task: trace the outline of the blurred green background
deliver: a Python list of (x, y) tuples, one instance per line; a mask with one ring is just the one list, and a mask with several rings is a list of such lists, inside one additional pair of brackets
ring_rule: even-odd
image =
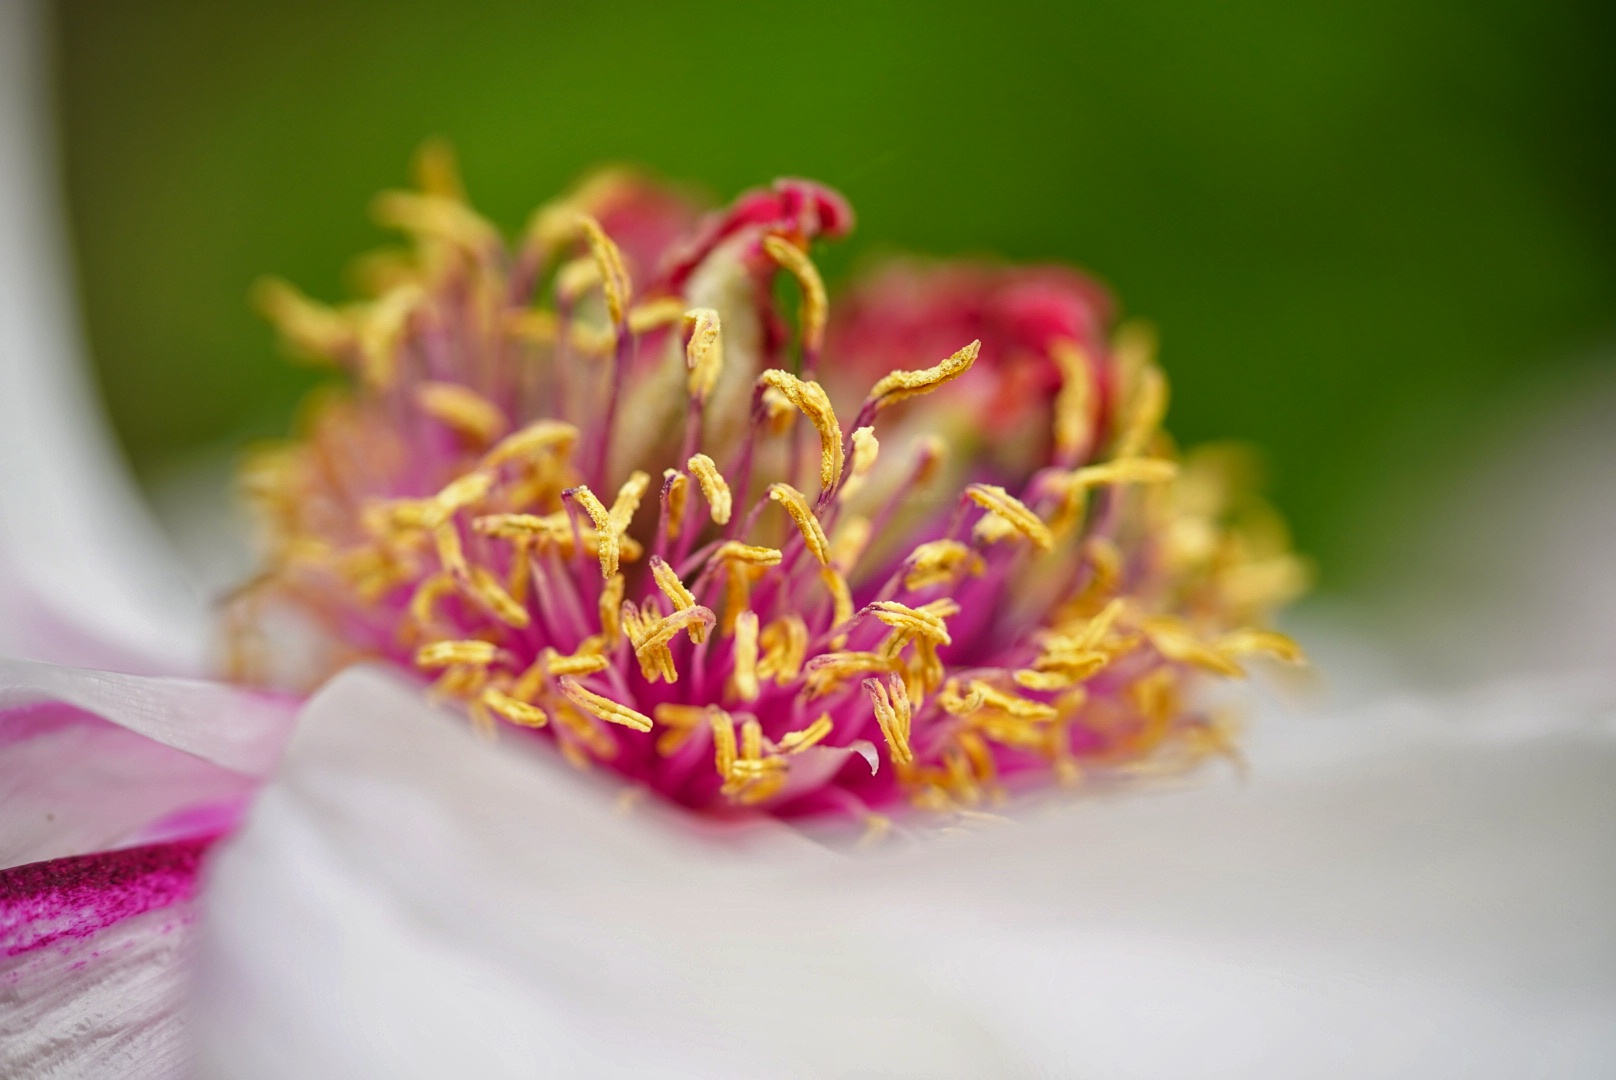
[(254, 276), (275, 270), (328, 300), (341, 296), (348, 259), (381, 239), (364, 214), (373, 191), (403, 182), (407, 155), (426, 134), (456, 142), (475, 202), (508, 228), (593, 162), (627, 159), (705, 186), (718, 198), (785, 173), (813, 176), (843, 189), (861, 216), (855, 239), (823, 260), (833, 280), (869, 253), (893, 248), (1076, 261), (1113, 284), (1128, 311), (1158, 323), (1175, 395), (1169, 423), (1185, 441), (1238, 435), (1267, 449), (1275, 494), (1332, 585), (1350, 584), (1377, 560), (1398, 516), (1491, 437), (1515, 398), (1543, 380), (1568, 379), (1616, 332), (1616, 4), (1562, 0), (1181, 3), (893, 4), (279, 2), (68, 0), (56, 11), (59, 93), (68, 193), (91, 343), (107, 402), (129, 456), (148, 479), (179, 458), (283, 427), (310, 374), (285, 364), (244, 298)]

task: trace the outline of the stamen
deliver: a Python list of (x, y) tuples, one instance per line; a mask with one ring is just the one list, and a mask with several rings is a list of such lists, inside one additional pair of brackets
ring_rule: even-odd
[(883, 623), (911, 637), (924, 637), (944, 646), (952, 643), (943, 617), (937, 611), (954, 614), (959, 611), (958, 605), (951, 600), (945, 600), (942, 607), (931, 610), (932, 605), (922, 608), (913, 608), (895, 601), (878, 601), (863, 609)]
[(391, 385), (395, 377), (398, 352), (410, 318), (426, 298), (419, 286), (409, 284), (399, 286), (359, 310), (357, 337), (364, 378), (372, 387), (385, 388)]
[(779, 741), (778, 746), (780, 751), (787, 754), (799, 753), (823, 741), (833, 731), (833, 724), (829, 713), (824, 713), (806, 728), (783, 735)]
[(870, 697), (878, 724), (887, 743), (894, 763), (900, 766), (912, 764), (913, 756), (909, 743), (912, 712), (909, 697), (903, 681), (895, 676), (889, 676), (885, 684), (874, 678), (864, 680), (863, 686)]
[(254, 284), (252, 297), (255, 308), (274, 325), (286, 342), (303, 358), (336, 361), (353, 350), (355, 343), (355, 328), (353, 320), (342, 312), (313, 300), (282, 279), (267, 276)]
[(733, 720), (729, 714), (718, 708), (711, 708), (708, 714), (713, 736), (716, 769), (720, 776), (727, 780), (732, 773), (737, 757), (736, 741)]
[(649, 732), (654, 724), (650, 718), (637, 711), (587, 689), (570, 676), (563, 676), (556, 681), (560, 692), (585, 712), (601, 720), (626, 726), (642, 732)]
[(1161, 370), (1152, 364), (1144, 367), (1139, 374), (1139, 384), (1134, 390), (1126, 421), (1123, 427), (1113, 457), (1120, 459), (1132, 458), (1141, 455), (1159, 428), (1168, 404), (1168, 386)]
[(1092, 370), (1087, 355), (1074, 341), (1060, 340), (1050, 344), (1050, 355), (1060, 372), (1062, 384), (1054, 404), (1053, 417), (1053, 438), (1056, 464), (1070, 464), (1078, 460), (1088, 448), (1093, 436), (1093, 413), (1095, 393)]
[(844, 501), (850, 499), (863, 487), (869, 472), (876, 462), (879, 451), (879, 445), (872, 426), (864, 426), (855, 430), (851, 438), (852, 450), (852, 461), (848, 476), (842, 486), (838, 496)]
[(904, 581), (905, 588), (915, 590), (952, 582), (963, 572), (981, 573), (984, 566), (983, 560), (968, 546), (956, 540), (942, 539), (920, 544), (911, 553), (907, 561), (908, 569)]
[(550, 720), (548, 714), (538, 707), (510, 696), (494, 688), (488, 688), (483, 693), (480, 699), (483, 705), (505, 719), (520, 726), (538, 728), (546, 726)]
[(821, 566), (829, 565), (829, 543), (821, 524), (801, 492), (784, 483), (774, 483), (768, 490), (769, 498), (781, 504), (792, 518), (800, 532), (807, 548)]
[(816, 267), (803, 249), (782, 236), (768, 234), (762, 238), (761, 244), (767, 254), (796, 279), (802, 292), (801, 315), (804, 369), (811, 377), (814, 364), (822, 346), (828, 313), (828, 302), (823, 281)]
[(909, 371), (893, 371), (877, 382), (870, 392), (865, 408), (871, 414), (918, 395), (927, 393), (965, 373), (975, 363), (982, 343), (978, 340), (972, 342), (935, 366), (926, 369)]
[(416, 387), (416, 399), (423, 411), (451, 428), (464, 439), (477, 446), (487, 446), (505, 433), (507, 422), (504, 412), (477, 393), (457, 383), (423, 382)]
[(602, 284), (609, 317), (614, 326), (622, 324), (632, 293), (632, 285), (619, 249), (592, 216), (580, 214), (576, 222), (588, 245)]
[(820, 474), (822, 497), (835, 491), (841, 480), (844, 462), (842, 431), (827, 394), (817, 382), (801, 380), (787, 372), (777, 369), (768, 369), (759, 378), (759, 385), (776, 390), (808, 418), (819, 432), (822, 456)]
[(493, 662), (498, 654), (498, 646), (491, 642), (479, 640), (451, 640), (431, 643), (418, 649), (415, 655), (416, 665), (429, 670), (457, 665), (468, 665), (478, 667), (486, 667)]
[(479, 470), (490, 471), (509, 462), (533, 458), (544, 452), (552, 452), (564, 458), (575, 445), (579, 435), (578, 429), (571, 424), (552, 420), (541, 420), (529, 424), (504, 438), (486, 454), (479, 466)]
[(695, 476), (709, 506), (712, 522), (721, 526), (729, 522), (732, 512), (732, 495), (727, 483), (711, 458), (704, 454), (696, 454), (690, 458), (687, 464), (691, 474)]
[(609, 578), (618, 571), (621, 550), (617, 531), (614, 527), (613, 516), (587, 486), (581, 485), (563, 492), (564, 496), (569, 497), (587, 513), (596, 528), (599, 559), (603, 578)]
[(970, 500), (989, 512), (991, 520), (995, 519), (1027, 538), (1038, 550), (1047, 551), (1053, 547), (1054, 540), (1053, 535), (1046, 524), (1019, 500), (1009, 495), (1004, 488), (995, 485), (981, 484), (970, 484), (964, 493)]
[(721, 325), (718, 313), (710, 308), (695, 308), (684, 314), (684, 327), (688, 340), (686, 347), (687, 391), (696, 402), (704, 404), (713, 391), (722, 369), (722, 355)]
[(758, 655), (758, 618), (755, 612), (743, 611), (738, 614), (734, 623), (732, 689), (739, 699), (745, 701), (755, 701), (760, 691), (757, 669)]
[(615, 647), (622, 638), (622, 630), (620, 616), (625, 590), (625, 578), (620, 572), (607, 579), (601, 591), (598, 603), (598, 614), (602, 635), (607, 645)]
[(777, 685), (786, 686), (798, 676), (805, 658), (808, 644), (808, 631), (802, 616), (789, 612), (772, 621), (762, 628), (759, 641), (763, 652), (757, 666), (758, 678), (774, 678)]

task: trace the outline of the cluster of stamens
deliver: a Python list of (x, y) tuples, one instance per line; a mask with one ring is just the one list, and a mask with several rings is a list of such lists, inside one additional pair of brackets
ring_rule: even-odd
[[(1161, 429), (1167, 386), (1137, 333), (1103, 345), (1055, 339), (1044, 352), (1059, 388), (1025, 405), (1037, 435), (1032, 463), (997, 456), (972, 435), (972, 381), (998, 361), (969, 340), (931, 365), (868, 373), (838, 363), (832, 317), (809, 243), (846, 232), (851, 216), (836, 194), (804, 181), (782, 182), (698, 223), (681, 243), (659, 241), (658, 191), (637, 178), (607, 174), (537, 213), (514, 248), (466, 205), (450, 157), (433, 146), (419, 160), (420, 191), (383, 195), (376, 212), (413, 244), (364, 264), (371, 300), (332, 309), (276, 281), (261, 285), (258, 301), (296, 351), (343, 366), (352, 388), (311, 408), (299, 439), (256, 456), (247, 483), (270, 526), (269, 569), (238, 598), (243, 628), (288, 605), (321, 628), (332, 661), (381, 656), (421, 673), (483, 728), (536, 729), (579, 767), (600, 764), (692, 808), (761, 807), (786, 815), (847, 811), (872, 818), (896, 801), (965, 814), (1041, 777), (1069, 783), (1092, 771), (1173, 768), (1231, 749), (1226, 721), (1196, 703), (1202, 674), (1233, 675), (1257, 652), (1295, 658), (1294, 646), (1259, 624), (1300, 586), (1301, 569), (1267, 514), (1237, 493), (1218, 454), (1178, 461)], [(783, 272), (797, 304), (793, 334), (774, 279)], [(867, 392), (838, 407), (836, 396), (868, 374)]]

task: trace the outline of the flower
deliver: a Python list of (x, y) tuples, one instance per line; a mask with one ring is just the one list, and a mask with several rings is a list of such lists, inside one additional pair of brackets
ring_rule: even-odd
[[(1367, 707), (1255, 726), (1249, 785), (1206, 784), (1162, 798), (1087, 802), (1005, 827), (852, 857), (767, 818), (738, 831), (646, 803), (624, 816), (616, 797), (522, 739), (489, 745), (450, 723), (397, 670), (350, 670), (301, 706), (296, 736), (238, 831), (202, 861), (195, 852), (228, 819), (175, 813), (188, 805), (238, 805), (277, 760), (290, 702), (196, 681), (57, 666), (194, 672), (198, 609), (144, 537), (155, 534), (68, 378), (76, 360), (38, 223), (53, 221), (38, 148), (24, 138), (35, 121), (32, 6), (0, 9), (0, 374), (0, 638), (6, 651), (56, 663), (0, 661), (0, 1072), (8, 1076), (611, 1075), (627, 1071), (747, 1076), (800, 1074), (1241, 1076), (1610, 1074), (1612, 1040), (1610, 777), (1616, 769), (1609, 670), (1529, 678), (1501, 662), (1462, 696), (1431, 699), (1395, 689)], [(1515, 504), (1523, 520), (1587, 520), (1586, 484), (1565, 504), (1526, 483)], [(1580, 585), (1608, 585), (1608, 564), (1574, 545), (1554, 548), (1556, 569)], [(1573, 626), (1579, 642), (1608, 630), (1608, 605)], [(1473, 620), (1477, 632), (1508, 624), (1496, 611)], [(1326, 631), (1308, 640), (1342, 666)]]
[[(447, 149), (431, 143), (417, 159), (418, 191), (383, 194), (375, 211), (412, 240), (408, 250), (368, 263), (374, 295), (342, 308), (325, 307), (278, 280), (260, 284), (259, 302), (295, 351), (344, 370), (351, 389), (320, 398), (295, 441), (263, 451), (247, 468), (248, 486), (272, 534), (268, 568), (241, 600), (243, 624), (289, 605), (323, 628), (334, 663), (371, 655), (431, 675), (433, 694), (460, 701), (479, 727), (537, 730), (578, 767), (602, 764), (681, 805), (719, 814), (754, 807), (787, 818), (850, 813), (878, 828), (901, 802), (957, 815), (1044, 779), (1176, 767), (1231, 747), (1221, 721), (1198, 701), (1203, 675), (1237, 676), (1254, 653), (1299, 659), (1297, 647), (1262, 624), (1305, 580), (1272, 515), (1237, 485), (1227, 454), (1192, 453), (1181, 464), (1161, 431), (1167, 384), (1137, 332), (1111, 345), (1103, 290), (1069, 270), (889, 269), (854, 291), (847, 317), (838, 319), (810, 254), (811, 242), (847, 233), (853, 214), (836, 192), (798, 179), (746, 194), (680, 239), (654, 224), (684, 214), (684, 203), (638, 178), (611, 173), (538, 210), (514, 248), (466, 204)], [(781, 281), (798, 292), (794, 334), (776, 297)]]

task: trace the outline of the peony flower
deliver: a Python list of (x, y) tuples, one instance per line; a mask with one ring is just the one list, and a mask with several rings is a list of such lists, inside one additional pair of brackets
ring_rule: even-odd
[[(302, 440), (260, 460), (251, 477), (275, 527), (269, 573), (236, 599), (232, 661), (243, 675), (331, 677), (306, 700), (161, 675), (125, 675), (25, 660), (1, 666), (0, 1062), (6, 1075), (1186, 1075), (1602, 1075), (1610, 1065), (1612, 859), (1597, 824), (1610, 812), (1612, 684), (1602, 675), (1517, 680), (1449, 700), (1398, 698), (1342, 716), (1261, 718), (1243, 786), (1187, 767), (1233, 749), (1208, 687), (1255, 650), (1291, 651), (1259, 623), (1302, 576), (1265, 509), (1230, 497), (1239, 470), (1226, 453), (1178, 458), (1156, 429), (1162, 385), (1139, 351), (1072, 334), (1013, 361), (986, 329), (925, 364), (903, 360), (885, 394), (925, 390), (893, 408), (811, 330), (824, 315), (806, 243), (851, 225), (841, 201), (813, 184), (785, 183), (692, 226), (686, 201), (622, 175), (584, 187), (531, 229), (503, 263), (438, 155), (427, 155), (424, 191), (379, 205), (419, 237), (413, 257), (370, 262), (380, 301), (333, 312), (274, 285), (259, 294), (299, 344), (324, 346), (358, 378), (351, 396), (313, 411)], [(140, 508), (105, 465), (53, 356), (70, 358), (27, 241), (0, 246), (8, 417), (0, 505), (7, 649), (51, 661), (195, 674), (196, 613), (140, 560)], [(964, 389), (967, 379), (1049, 363), (1058, 381), (1006, 397), (1045, 431), (1004, 454)], [(5, 94), (3, 222), (24, 239), (49, 205), (29, 162), (23, 97)], [(562, 351), (598, 381), (506, 398), (481, 376), (541, 377)], [(809, 688), (809, 666), (839, 635), (884, 666)], [(1088, 791), (1155, 778), (1175, 787), (1116, 799), (1028, 799), (1028, 789), (1080, 778)], [(908, 837), (854, 850), (816, 825), (828, 817)], [(955, 460), (928, 468), (942, 498), (902, 488), (941, 430)], [(803, 294), (795, 320), (776, 309), (771, 282), (783, 266)], [(726, 543), (776, 552), (698, 577)], [(287, 662), (286, 614), (313, 632), (305, 664)], [(869, 544), (844, 566), (843, 527), (866, 516)], [(1099, 311), (1087, 285), (1065, 294), (1076, 310)], [(920, 274), (918, 310), (944, 294)], [(763, 632), (795, 614), (805, 633)]]

